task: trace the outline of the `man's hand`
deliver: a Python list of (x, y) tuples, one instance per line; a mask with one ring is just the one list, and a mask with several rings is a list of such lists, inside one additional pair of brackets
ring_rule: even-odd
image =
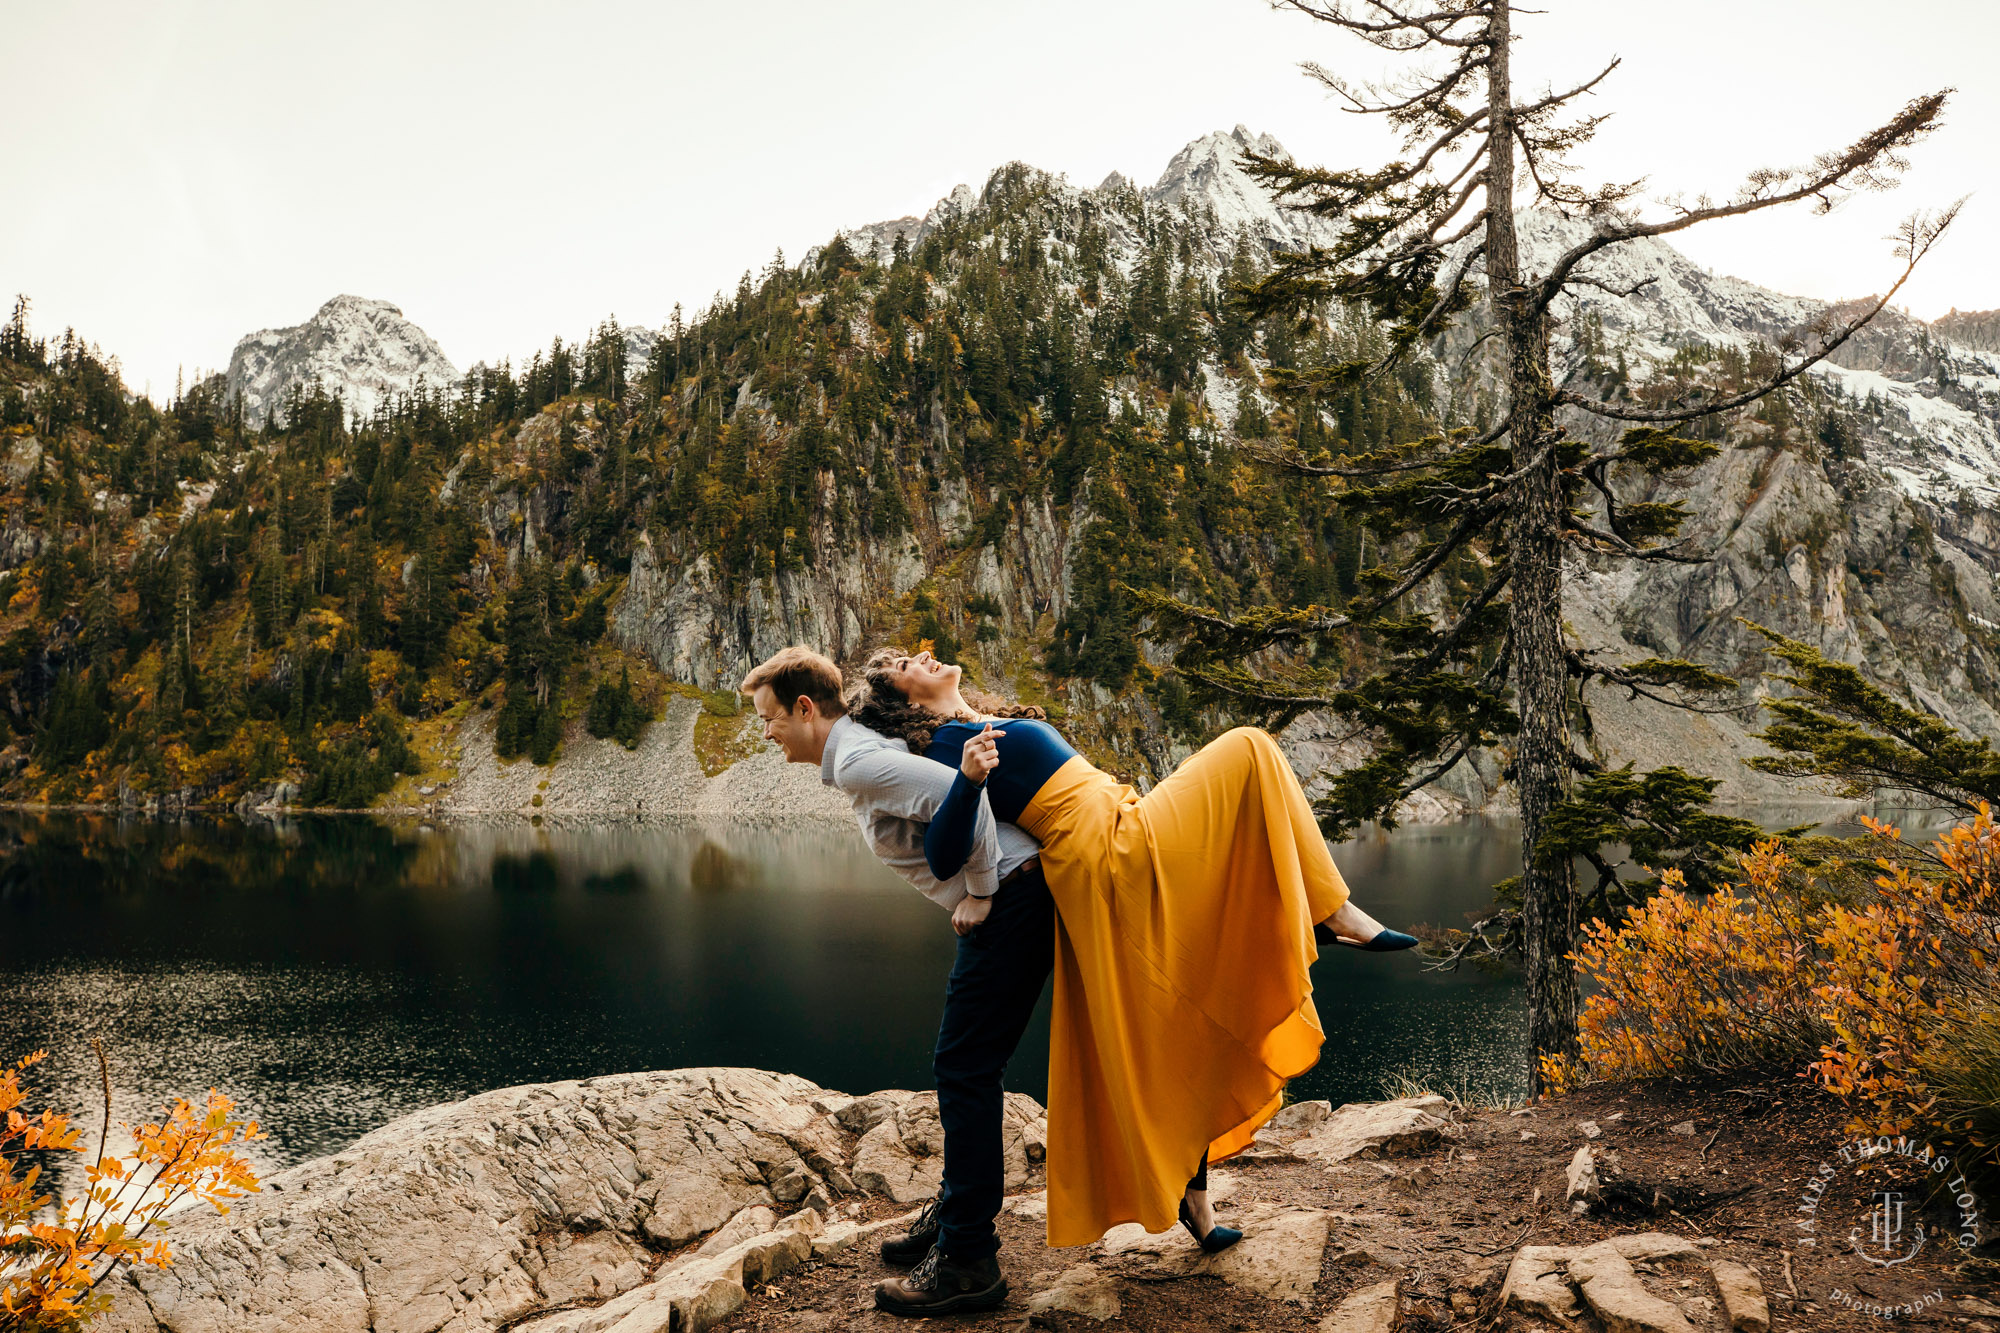
[(962, 898), (953, 911), (951, 920), (955, 933), (963, 938), (975, 927), (987, 919), (992, 905), (991, 897), (976, 897), (969, 894)]
[(962, 751), (961, 772), (973, 784), (983, 784), (987, 777), (998, 766), (997, 738), (1005, 735), (1004, 731), (995, 731), (989, 721), (979, 734), (966, 743)]

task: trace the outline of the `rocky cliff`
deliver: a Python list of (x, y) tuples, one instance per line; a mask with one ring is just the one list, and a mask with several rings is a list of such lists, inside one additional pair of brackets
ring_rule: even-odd
[[(1955, 316), (1929, 327), (1893, 309), (1771, 410), (1728, 427), (1728, 448), (1675, 489), (1697, 517), (1686, 531), (1709, 564), (1618, 569), (1576, 562), (1568, 585), (1570, 622), (1613, 660), (1685, 656), (1720, 667), (1744, 682), (1740, 713), (1689, 715), (1593, 686), (1594, 748), (1607, 762), (1682, 763), (1725, 778), (1725, 799), (1795, 799), (1798, 790), (1746, 768), (1768, 661), (1746, 618), (1814, 644), (1966, 729), (2000, 735), (1995, 497), (2000, 495), (2000, 354), (1981, 346), (1976, 318)], [(618, 632), (677, 676), (715, 686), (778, 645), (803, 640), (848, 657), (873, 644), (871, 608), (940, 576), (963, 597), (992, 597), (1002, 608), (1000, 642), (969, 650), (993, 678), (1008, 680), (1019, 637), (1064, 616), (1088, 507), (1028, 502), (994, 543), (952, 560), (942, 555), (963, 535), (979, 498), (945, 482), (918, 512), (919, 543), (827, 543), (821, 566), (725, 597), (701, 563), (671, 571), (648, 547), (618, 608)], [(1707, 271), (1657, 239), (1615, 249), (1589, 273), (1609, 290), (1587, 289), (1568, 315), (1569, 357), (1631, 381), (1751, 355), (1810, 324), (1827, 306)], [(1093, 192), (1050, 184), (1056, 207), (1083, 212), (1124, 196), (1195, 221), (1190, 267), (1216, 275), (1237, 238), (1274, 248), (1310, 239), (1308, 228), (1271, 205), (1232, 161), (1237, 146), (1281, 155), (1283, 147), (1238, 128), (1184, 148), (1155, 186), (1138, 192), (1118, 177)], [(1069, 696), (1142, 781), (1165, 772), (1186, 748), (1162, 737), (1152, 709), (1086, 688)], [(1411, 812), (1421, 818), (1508, 805), (1498, 774), (1500, 756), (1465, 765)], [(1233, 365), (1204, 363), (1203, 396), (1223, 436), (1259, 386)], [(1524, 211), (1520, 226), (1526, 266), (1545, 264), (1588, 225)], [(1341, 763), (1346, 754), (1323, 718), (1307, 716), (1285, 738), (1301, 766)], [(917, 242), (941, 217), (973, 214), (961, 190), (912, 227), (909, 218), (852, 233), (885, 251), (894, 230)], [(1479, 333), (1471, 326), (1434, 348), (1443, 397), (1470, 397), (1471, 384), (1447, 373)], [(1112, 230), (1114, 255), (1128, 273), (1141, 263), (1140, 223)], [(1600, 434), (1604, 425), (1577, 413), (1570, 427)]]

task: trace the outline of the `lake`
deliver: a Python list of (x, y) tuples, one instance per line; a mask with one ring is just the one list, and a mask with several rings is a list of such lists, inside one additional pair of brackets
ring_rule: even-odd
[[(173, 822), (13, 814), (0, 816), (0, 1059), (47, 1047), (27, 1110), (51, 1103), (93, 1122), (100, 1092), (90, 1036), (108, 1041), (118, 1119), (154, 1114), (167, 1099), (221, 1087), (270, 1132), (254, 1155), (268, 1167), (329, 1153), (398, 1115), (500, 1086), (698, 1064), (784, 1069), (845, 1092), (930, 1087), (930, 1052), (955, 943), (946, 914), (876, 863), (852, 829), (503, 821), (433, 826), (345, 817)], [(1425, 969), (1413, 952), (1379, 955), (1333, 947), (1314, 966), (1315, 1001), (1329, 1035), (1319, 1065), (1293, 1084), (1296, 1096), (1372, 1100), (1392, 1072), (1501, 1097), (1525, 1091), (1525, 1008), (1517, 979)], [(1516, 828), (1479, 820), (1366, 834), (1334, 850), (1360, 904), (1390, 926), (1461, 922), (1518, 863)], [(1008, 1073), (1010, 1088), (1045, 1096), (1048, 998)]]

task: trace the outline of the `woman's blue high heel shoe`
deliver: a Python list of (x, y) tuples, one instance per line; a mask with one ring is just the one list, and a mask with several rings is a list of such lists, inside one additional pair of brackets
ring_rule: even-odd
[(1244, 1233), (1240, 1230), (1220, 1225), (1213, 1225), (1205, 1236), (1197, 1232), (1195, 1223), (1184, 1197), (1179, 1206), (1179, 1220), (1194, 1238), (1205, 1253), (1215, 1253), (1227, 1248), (1242, 1239)]
[(1368, 951), (1395, 951), (1411, 948), (1421, 943), (1416, 937), (1386, 927), (1365, 943), (1356, 943), (1339, 937), (1333, 929), (1322, 922), (1314, 925), (1315, 940), (1322, 945), (1338, 943), (1347, 947)]

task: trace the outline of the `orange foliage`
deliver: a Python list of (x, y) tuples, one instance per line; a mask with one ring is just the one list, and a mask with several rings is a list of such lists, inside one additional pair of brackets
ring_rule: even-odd
[[(1585, 1002), (1580, 1024), (1580, 1059), (1543, 1059), (1544, 1077), (1557, 1092), (1587, 1077), (1626, 1078), (1811, 1056), (1801, 1071), (1851, 1102), (1854, 1134), (1902, 1134), (1934, 1118), (1937, 1098), (1920, 1073), (1949, 1037), (1996, 1001), (2000, 955), (2000, 833), (1984, 806), (1976, 818), (1944, 835), (1920, 858), (1879, 859), (1875, 899), (1859, 909), (1834, 902), (1812, 907), (1811, 881), (1775, 841), (1762, 843), (1741, 859), (1744, 881), (1697, 901), (1681, 891), (1671, 872), (1658, 896), (1628, 912), (1621, 924), (1593, 923), (1571, 958), (1599, 987)], [(1893, 843), (1896, 830), (1866, 820), (1876, 837)]]
[(1742, 858), (1748, 884), (1726, 888), (1701, 899), (1686, 895), (1679, 871), (1666, 871), (1662, 888), (1650, 901), (1630, 910), (1622, 926), (1599, 921), (1585, 925), (1581, 946), (1571, 957), (1601, 988), (1586, 1000), (1580, 1020), (1581, 1063), (1544, 1061), (1544, 1079), (1558, 1092), (1585, 1075), (1614, 1078), (1646, 1077), (1686, 1068), (1719, 1069), (1810, 1050), (1818, 1033), (1812, 1006), (1811, 928), (1796, 897), (1783, 890), (1791, 860), (1772, 843), (1763, 843)]
[[(1937, 1100), (1919, 1072), (1993, 997), (2000, 925), (2000, 835), (1985, 804), (1971, 823), (1957, 826), (1934, 843), (1925, 859), (1935, 868), (1927, 875), (1883, 859), (1879, 900), (1858, 912), (1836, 905), (1827, 909), (1819, 941), (1827, 954), (1823, 982), (1815, 990), (1835, 1035), (1811, 1068), (1826, 1086), (1863, 1104), (1853, 1127), (1856, 1133), (1898, 1134), (1931, 1117)], [(1894, 838), (1894, 831), (1867, 820), (1879, 837)]]
[[(40, 1218), (52, 1196), (37, 1193), (41, 1167), (31, 1166), (17, 1176), (16, 1160), (23, 1151), (78, 1151), (79, 1131), (64, 1117), (46, 1109), (35, 1119), (21, 1115), (19, 1073), (47, 1056), (37, 1051), (0, 1072), (0, 1110), (7, 1118), (0, 1132), (0, 1331), (65, 1328), (108, 1306), (110, 1296), (99, 1288), (123, 1263), (168, 1267), (173, 1259), (166, 1242), (148, 1233), (167, 1228), (161, 1216), (187, 1198), (200, 1199), (226, 1214), (229, 1201), (260, 1188), (250, 1163), (234, 1151), (235, 1143), (264, 1137), (255, 1122), (232, 1120), (233, 1102), (212, 1088), (201, 1111), (181, 1099), (162, 1123), (126, 1124), (135, 1146), (130, 1156), (107, 1155), (101, 1135), (95, 1160), (85, 1169), (86, 1193), (65, 1199), (60, 1210)], [(110, 1107), (108, 1072), (105, 1111), (108, 1126)]]
[(289, 739), (280, 724), (268, 721), (247, 721), (240, 726), (225, 745), (198, 755), (182, 741), (169, 742), (162, 750), (162, 772), (168, 788), (192, 787), (212, 794), (212, 799), (227, 801), (239, 795), (262, 776), (281, 774), (293, 759)]

